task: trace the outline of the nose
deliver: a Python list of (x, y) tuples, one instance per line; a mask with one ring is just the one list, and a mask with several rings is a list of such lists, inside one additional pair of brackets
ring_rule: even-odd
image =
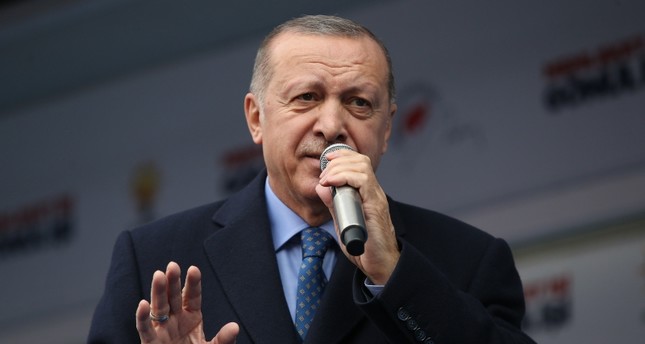
[(315, 135), (324, 139), (328, 143), (344, 143), (347, 141), (348, 135), (346, 127), (346, 121), (347, 115), (342, 105), (336, 102), (329, 101), (322, 104), (319, 108), (316, 121), (313, 128)]

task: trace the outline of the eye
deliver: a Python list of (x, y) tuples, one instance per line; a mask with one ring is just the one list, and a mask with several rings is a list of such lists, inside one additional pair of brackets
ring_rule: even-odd
[(352, 98), (351, 104), (358, 107), (370, 107), (371, 105), (372, 104), (368, 101), (364, 99), (360, 98), (354, 98), (353, 100)]
[(358, 97), (352, 97), (348, 99), (347, 98), (346, 103), (347, 105), (357, 109), (361, 109), (363, 110), (374, 107), (373, 106), (373, 104), (368, 100), (364, 98)]
[(374, 109), (373, 108), (373, 104), (369, 101), (363, 98), (357, 97), (352, 97), (347, 103), (348, 110), (354, 115), (360, 117), (370, 117), (373, 113)]
[(315, 100), (316, 97), (315, 96), (313, 93), (304, 93), (296, 97), (296, 99), (304, 101), (311, 101)]

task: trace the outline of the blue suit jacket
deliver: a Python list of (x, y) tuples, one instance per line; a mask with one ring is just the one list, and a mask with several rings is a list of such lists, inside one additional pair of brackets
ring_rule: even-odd
[[(305, 343), (477, 343), (534, 343), (519, 329), (524, 312), (523, 290), (510, 251), (505, 242), (445, 215), (390, 200), (390, 211), (401, 248), (401, 260), (379, 298), (372, 298), (362, 288), (363, 274), (341, 255), (338, 260)], [(95, 312), (88, 339), (89, 343), (139, 343), (134, 314), (140, 299), (150, 299), (150, 284), (154, 270), (164, 270), (169, 261), (176, 261), (184, 271), (192, 264), (202, 271), (203, 315), (206, 338), (212, 338), (222, 325), (231, 321), (238, 322), (242, 328), (236, 343), (300, 343), (285, 301), (271, 236), (264, 192), (265, 171), (244, 189), (226, 200), (186, 211), (120, 234), (116, 242), (104, 292)]]

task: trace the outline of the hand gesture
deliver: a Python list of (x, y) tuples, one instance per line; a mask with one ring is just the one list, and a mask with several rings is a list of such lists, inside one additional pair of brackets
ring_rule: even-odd
[(203, 324), (201, 308), (201, 271), (194, 265), (188, 268), (184, 289), (181, 288), (181, 273), (179, 265), (171, 261), (166, 268), (166, 272), (158, 271), (154, 273), (151, 285), (151, 301), (141, 300), (136, 311), (136, 325), (142, 344), (185, 343), (233, 344), (239, 332), (239, 326), (235, 323), (229, 323), (223, 326), (215, 337), (210, 341), (206, 341), (203, 329)]

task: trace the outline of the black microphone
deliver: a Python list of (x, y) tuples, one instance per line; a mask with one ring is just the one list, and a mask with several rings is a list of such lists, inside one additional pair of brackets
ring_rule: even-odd
[[(348, 185), (337, 187), (331, 187), (334, 207), (335, 218), (341, 234), (341, 241), (346, 247), (347, 252), (353, 256), (359, 256), (364, 253), (364, 245), (367, 239), (367, 232), (365, 228), (365, 223), (361, 199), (356, 189)], [(342, 149), (354, 150), (351, 146), (339, 143), (328, 146), (322, 153), (320, 157), (321, 171), (326, 168), (328, 162), (326, 155), (331, 152)]]

